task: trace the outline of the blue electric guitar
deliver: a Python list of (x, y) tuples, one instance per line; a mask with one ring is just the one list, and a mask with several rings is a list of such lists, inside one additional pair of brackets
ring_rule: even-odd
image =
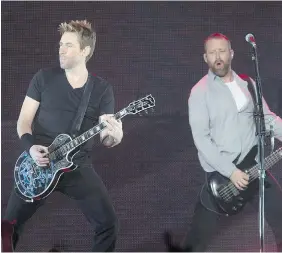
[[(106, 124), (102, 122), (95, 126), (74, 139), (73, 139), (67, 134), (59, 134), (48, 148), (49, 165), (45, 167), (38, 166), (26, 150), (22, 153), (16, 162), (14, 173), (15, 186), (17, 194), (23, 199), (28, 202), (32, 202), (35, 200), (39, 200), (48, 196), (54, 189), (57, 184), (59, 179), (63, 173), (75, 170), (78, 167), (72, 161), (75, 154), (79, 152), (79, 146), (86, 142), (88, 140), (96, 135), (106, 128)], [(114, 116), (116, 120), (121, 119), (127, 115), (140, 113), (155, 106), (155, 99), (150, 95), (131, 103), (125, 108), (118, 112)]]

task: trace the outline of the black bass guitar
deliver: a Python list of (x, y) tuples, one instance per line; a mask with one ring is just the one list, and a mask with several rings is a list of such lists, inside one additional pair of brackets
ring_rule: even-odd
[[(45, 167), (41, 167), (36, 164), (27, 151), (23, 152), (17, 160), (14, 170), (15, 189), (18, 195), (27, 202), (31, 202), (47, 197), (54, 189), (63, 173), (75, 170), (78, 167), (72, 161), (75, 154), (79, 152), (78, 147), (88, 140), (96, 135), (106, 128), (106, 124), (103, 121), (74, 139), (73, 139), (67, 134), (59, 134), (48, 148), (49, 165)], [(131, 103), (125, 108), (115, 114), (114, 116), (117, 120), (131, 114), (138, 114), (155, 106), (155, 100), (152, 95), (147, 95), (147, 96)]]
[[(237, 167), (249, 175), (249, 184), (245, 190), (241, 190), (237, 189), (235, 185), (227, 178), (222, 175), (218, 172), (214, 172), (208, 173), (209, 175), (206, 180), (206, 182), (201, 191), (200, 196), (202, 204), (208, 209), (218, 213), (223, 214), (227, 216), (236, 214), (240, 212), (244, 207), (247, 201), (254, 196), (258, 189), (259, 185), (259, 165), (252, 162), (250, 165), (249, 158), (245, 158)], [(282, 159), (282, 147), (281, 147), (275, 151), (267, 157), (265, 158), (264, 163), (265, 170), (268, 170), (270, 168)], [(250, 152), (249, 156), (255, 157), (257, 150), (253, 148)], [(255, 159), (250, 159), (253, 161)]]

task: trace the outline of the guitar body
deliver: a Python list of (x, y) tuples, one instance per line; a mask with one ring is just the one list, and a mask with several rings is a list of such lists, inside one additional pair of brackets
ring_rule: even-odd
[[(200, 199), (202, 204), (209, 210), (217, 213), (226, 215), (227, 216), (236, 214), (240, 212), (248, 201), (255, 196), (259, 189), (259, 165), (255, 161), (255, 157), (257, 153), (257, 148), (255, 145), (251, 150), (242, 162), (238, 165), (235, 166), (240, 169), (249, 175), (249, 183), (245, 190), (241, 190), (237, 189), (233, 183), (227, 178), (223, 176), (218, 172), (207, 173), (206, 183), (204, 185), (200, 193)], [(282, 159), (282, 147), (281, 147), (264, 159), (265, 170), (269, 169), (275, 164)], [(266, 179), (265, 184), (266, 189), (269, 185), (269, 181), (268, 183)], [(237, 159), (233, 162), (236, 164)]]
[(65, 144), (69, 143), (72, 139), (69, 135), (65, 134), (59, 134), (55, 139), (52, 144), (48, 148), (48, 150), (51, 150), (56, 153), (57, 150), (57, 155), (53, 157), (49, 157), (50, 161), (49, 165), (45, 167), (41, 167), (36, 164), (32, 158), (27, 152), (23, 152), (18, 159), (15, 166), (14, 172), (14, 176), (17, 194), (23, 199), (27, 201), (39, 200), (46, 197), (53, 191), (57, 184), (59, 179), (63, 173), (75, 170), (77, 168), (72, 161), (72, 157), (79, 151), (70, 152), (64, 155), (60, 148)]
[[(216, 212), (222, 214), (229, 216), (230, 215), (234, 215), (238, 213), (243, 209), (245, 205), (256, 193), (259, 187), (258, 183), (258, 179), (250, 183), (247, 188), (243, 191), (238, 190), (230, 181), (229, 179), (223, 176), (217, 172), (212, 172), (208, 179), (207, 183), (203, 187), (201, 193), (201, 199), (202, 203), (206, 208)], [(232, 186), (224, 190), (227, 185)]]
[[(255, 195), (259, 188), (259, 184), (258, 178), (250, 182), (245, 190), (241, 190), (237, 189), (230, 179), (226, 177), (215, 171), (216, 172), (210, 172), (207, 178), (206, 182), (201, 191), (200, 195), (202, 204), (208, 209), (221, 214), (228, 215), (234, 215), (240, 212), (244, 207), (249, 200)], [(237, 167), (239, 169), (243, 171), (248, 174), (251, 167), (255, 165), (255, 161), (254, 159), (257, 152), (257, 148), (253, 148), (247, 156)]]

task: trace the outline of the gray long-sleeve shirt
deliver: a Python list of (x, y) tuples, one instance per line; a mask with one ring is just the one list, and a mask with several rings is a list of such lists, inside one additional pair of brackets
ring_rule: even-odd
[[(198, 150), (198, 155), (201, 165), (205, 171), (209, 172), (216, 171), (229, 178), (236, 167), (233, 162), (239, 154), (238, 164), (240, 163), (248, 153), (253, 146), (257, 144), (256, 129), (253, 116), (254, 106), (251, 95), (248, 90), (247, 82), (242, 79), (233, 71), (234, 79), (245, 95), (247, 99), (247, 103), (238, 111), (236, 104), (231, 92), (221, 79), (209, 71), (207, 75), (202, 78), (192, 89), (188, 100), (189, 120), (195, 145)], [(263, 108), (265, 120), (266, 130), (270, 130), (270, 125), (273, 125), (274, 136), (282, 142), (282, 120), (272, 112), (269, 109), (263, 98)]]

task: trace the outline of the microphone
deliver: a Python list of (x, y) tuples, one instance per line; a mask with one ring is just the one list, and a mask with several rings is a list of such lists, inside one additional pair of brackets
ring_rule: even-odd
[(250, 33), (245, 36), (245, 40), (249, 43), (254, 47), (256, 48), (256, 44), (254, 35)]

